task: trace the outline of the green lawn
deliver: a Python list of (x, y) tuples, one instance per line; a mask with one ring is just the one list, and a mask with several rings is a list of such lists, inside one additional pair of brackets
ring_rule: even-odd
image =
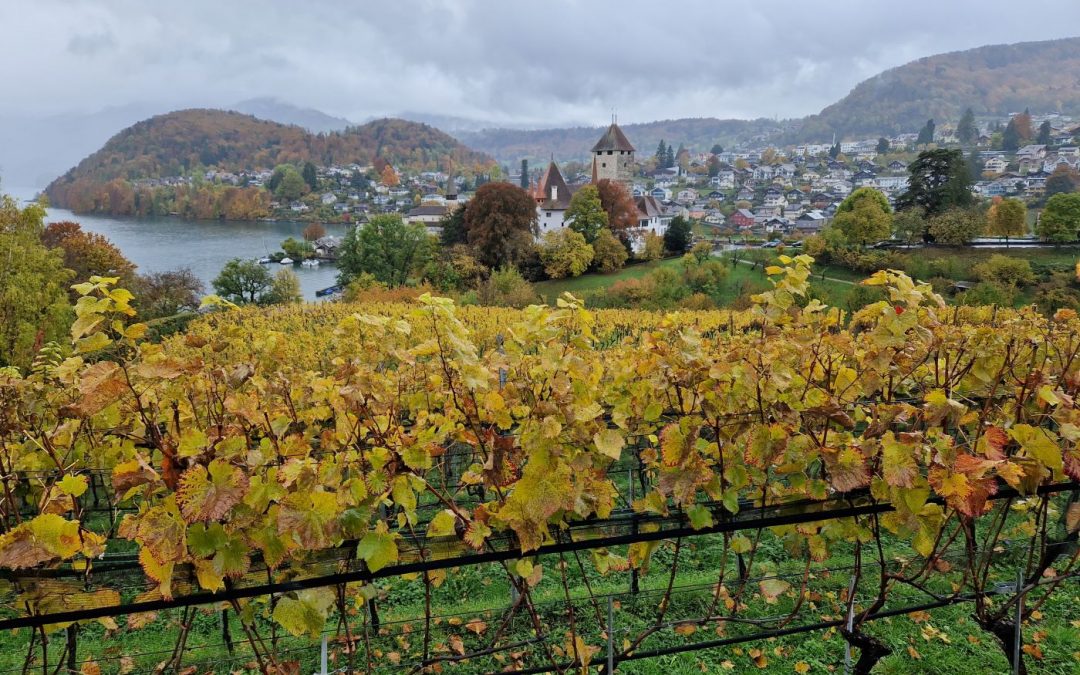
[(681, 260), (678, 256), (646, 263), (630, 265), (616, 272), (610, 273), (591, 273), (572, 278), (544, 281), (536, 284), (536, 291), (548, 302), (552, 302), (564, 292), (576, 294), (586, 291), (593, 291), (605, 288), (619, 281), (636, 278), (641, 278), (653, 270), (663, 267), (677, 266)]
[[(540, 282), (536, 284), (536, 290), (545, 302), (552, 303), (565, 291), (578, 296), (586, 296), (602, 291), (616, 282), (643, 277), (652, 271), (662, 267), (676, 267), (680, 265), (680, 257), (671, 257), (663, 260), (633, 265), (613, 273), (591, 273), (572, 278)], [(736, 299), (749, 293), (757, 293), (770, 289), (768, 279), (760, 265), (755, 268), (741, 263), (729, 267), (723, 290), (716, 300), (721, 307), (730, 306)], [(853, 285), (840, 281), (816, 278), (810, 285), (829, 305), (844, 306), (853, 289)], [(863, 276), (851, 276), (851, 280), (861, 280)], [(835, 275), (841, 279), (847, 279), (849, 275)], [(730, 258), (722, 257), (722, 261), (729, 262)]]

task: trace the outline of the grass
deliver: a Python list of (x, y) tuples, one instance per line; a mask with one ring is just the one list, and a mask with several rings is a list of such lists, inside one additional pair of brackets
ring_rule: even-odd
[(547, 301), (552, 302), (564, 292), (576, 294), (604, 289), (619, 281), (643, 277), (653, 270), (663, 267), (676, 267), (680, 261), (679, 256), (665, 259), (630, 265), (613, 273), (592, 273), (570, 278), (544, 281), (535, 284), (537, 292)]
[[(652, 624), (672, 567), (677, 564), (676, 588), (689, 589), (674, 594), (665, 621), (698, 618), (707, 611), (722, 562), (722, 534), (685, 538), (677, 562), (673, 542), (659, 546), (641, 580), (641, 594), (627, 595), (627, 574), (599, 575), (583, 553), (580, 567), (573, 554), (547, 556), (536, 561), (545, 571), (532, 596), (546, 622), (553, 627), (551, 642), (560, 645), (568, 622), (561, 568), (565, 562), (566, 585), (573, 600), (576, 626), (588, 645), (603, 647), (606, 606), (592, 606), (585, 583), (595, 595), (620, 594), (615, 614), (616, 646)], [(999, 645), (971, 619), (972, 605), (964, 604), (872, 622), (866, 630), (894, 649), (873, 672), (885, 675), (1000, 673), (1009, 669)], [(734, 672), (793, 673), (797, 664), (808, 664), (810, 673), (840, 672), (844, 657), (844, 640), (834, 629), (622, 663), (616, 672), (649, 675)], [(432, 615), (443, 617), (434, 622), (433, 653), (446, 653), (450, 634), (460, 637), (469, 651), (485, 647), (510, 601), (509, 586), (499, 564), (450, 569), (445, 582), (432, 593)], [(418, 656), (423, 637), (424, 589), (419, 579), (379, 580), (382, 630), (371, 636), (373, 663), (378, 673), (396, 673)], [(136, 658), (132, 672), (148, 672), (170, 655), (177, 635), (179, 611), (162, 612), (143, 629), (110, 631), (95, 623), (82, 628), (80, 660), (93, 658), (105, 673), (119, 673), (121, 657)], [(1032, 673), (1059, 675), (1080, 672), (1078, 633), (1071, 623), (1076, 621), (1080, 587), (1074, 583), (1063, 586), (1025, 628), (1025, 645), (1038, 644), (1042, 659), (1025, 656)], [(221, 618), (216, 608), (196, 611), (183, 662), (197, 667), (196, 672), (251, 672), (251, 659), (240, 626), (229, 611), (236, 654), (232, 656), (221, 646)], [(818, 569), (810, 577), (811, 596), (796, 624), (843, 618), (849, 573), (839, 568), (852, 564), (854, 552), (850, 543), (835, 543), (830, 546), (829, 571)], [(642, 651), (747, 634), (753, 629), (735, 624), (694, 626), (693, 634), (680, 634), (668, 628), (653, 635), (638, 648)], [(803, 563), (790, 557), (780, 537), (765, 530), (755, 560), (779, 573), (801, 573)], [(300, 660), (300, 673), (318, 672), (319, 642), (308, 638), (279, 637), (277, 654), (284, 659)], [(782, 595), (778, 604), (765, 604), (752, 581), (740, 617), (782, 616), (793, 607), (794, 594)], [(26, 650), (26, 630), (0, 636), (0, 673), (20, 670)], [(475, 673), (501, 669), (513, 661), (482, 658), (444, 666), (444, 673)], [(886, 608), (920, 604), (927, 596), (897, 587)], [(1008, 550), (994, 561), (1006, 579), (1022, 557)], [(912, 555), (905, 543), (886, 538), (886, 559)], [(947, 594), (949, 583), (960, 574), (959, 566), (951, 573), (935, 576), (934, 587)], [(524, 615), (510, 629), (516, 639), (526, 639), (532, 630)], [(737, 575), (733, 559), (726, 560), (725, 586), (735, 593)], [(860, 598), (868, 598), (876, 579), (872, 573), (860, 584)], [(52, 654), (59, 654), (64, 634), (55, 632), (50, 641)], [(476, 635), (464, 626), (476, 618), (488, 626)], [(354, 632), (362, 632), (360, 614), (351, 617)], [(260, 621), (264, 636), (269, 636), (269, 623)], [(344, 666), (341, 655), (330, 666)], [(612, 552), (626, 556), (626, 546)], [(593, 662), (603, 660), (602, 649)], [(392, 661), (400, 655), (401, 668)]]
[[(536, 290), (545, 302), (552, 303), (564, 292), (569, 292), (579, 297), (587, 297), (591, 294), (601, 293), (615, 283), (631, 279), (639, 279), (660, 268), (671, 268), (678, 269), (681, 264), (681, 258), (674, 257), (655, 261), (631, 265), (612, 273), (591, 273), (572, 278), (544, 281), (536, 284)], [(729, 267), (721, 292), (712, 299), (721, 307), (731, 306), (741, 297), (771, 289), (768, 279), (760, 265), (754, 268), (740, 263)], [(854, 288), (843, 280), (848, 280), (845, 275), (836, 275), (839, 280), (814, 278), (810, 287), (834, 305), (844, 307)], [(719, 258), (727, 263), (730, 259), (726, 256)], [(860, 276), (850, 280), (862, 280)]]
[(1080, 250), (1068, 247), (1042, 248), (1002, 248), (937, 247), (930, 247), (902, 253), (908, 260), (921, 260), (925, 261), (945, 259), (956, 261), (968, 267), (984, 261), (996, 254), (1027, 260), (1034, 264), (1069, 266), (1075, 264), (1080, 257)]

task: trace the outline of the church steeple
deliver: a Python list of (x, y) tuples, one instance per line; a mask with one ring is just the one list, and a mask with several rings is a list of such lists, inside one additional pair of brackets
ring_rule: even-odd
[(447, 201), (456, 201), (458, 189), (453, 169), (453, 160), (449, 158), (447, 170), (448, 174), (445, 191), (445, 197)]

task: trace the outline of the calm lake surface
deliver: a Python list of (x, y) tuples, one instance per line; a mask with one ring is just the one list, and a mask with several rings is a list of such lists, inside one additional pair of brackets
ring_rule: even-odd
[[(280, 242), (291, 236), (299, 239), (307, 223), (293, 222), (229, 221), (203, 221), (166, 217), (144, 218), (117, 218), (94, 215), (77, 215), (67, 210), (50, 207), (46, 222), (69, 220), (80, 223), (84, 229), (106, 236), (143, 272), (158, 272), (185, 267), (190, 268), (206, 285), (205, 293), (213, 293), (211, 282), (230, 258), (257, 259), (280, 249)], [(318, 268), (291, 267), (299, 278), (304, 297), (314, 301), (316, 291), (336, 284), (337, 267), (324, 263)], [(37, 190), (3, 187), (3, 191), (21, 200), (32, 199)], [(327, 234), (343, 236), (349, 226), (325, 224)], [(267, 265), (272, 274), (279, 269), (280, 265)]]

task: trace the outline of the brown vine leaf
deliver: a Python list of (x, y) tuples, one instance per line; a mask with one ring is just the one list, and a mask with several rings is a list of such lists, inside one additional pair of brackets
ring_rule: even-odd
[(108, 361), (101, 361), (89, 367), (83, 372), (79, 385), (81, 397), (75, 404), (65, 407), (64, 411), (69, 415), (86, 418), (98, 413), (120, 398), (127, 389), (126, 381), (122, 370), (116, 363)]
[(777, 598), (787, 591), (791, 588), (791, 584), (785, 580), (774, 578), (762, 580), (759, 584), (760, 590), (767, 603), (772, 604), (777, 603)]
[(204, 521), (218, 521), (243, 499), (249, 485), (249, 478), (240, 468), (234, 467), (224, 460), (218, 459), (211, 462), (208, 469), (200, 465), (194, 466), (182, 475), (177, 495), (177, 500), (185, 520), (190, 523)]
[(91, 660), (83, 663), (79, 671), (81, 675), (101, 675), (102, 671), (101, 666), (95, 661)]
[(479, 636), (485, 632), (487, 628), (487, 623), (478, 619), (474, 619), (465, 624), (465, 628)]
[(148, 465), (137, 458), (126, 462), (121, 462), (114, 467), (112, 473), (112, 482), (113, 490), (118, 499), (122, 499), (129, 489), (161, 479), (159, 475)]
[(825, 462), (828, 473), (830, 483), (838, 492), (847, 492), (868, 486), (871, 482), (865, 458), (859, 449), (853, 446), (849, 446), (841, 449), (833, 448), (822, 448), (822, 456)]
[(449, 638), (450, 649), (459, 656), (463, 656), (465, 653), (465, 649), (464, 644), (460, 636), (452, 635)]
[(980, 438), (976, 446), (978, 451), (990, 460), (998, 461), (1006, 459), (1005, 448), (1009, 442), (1009, 436), (1001, 427), (995, 426), (989, 426)]
[(768, 665), (768, 659), (764, 651), (756, 648), (751, 648), (747, 653), (753, 661), (756, 667), (760, 669), (765, 669)]

